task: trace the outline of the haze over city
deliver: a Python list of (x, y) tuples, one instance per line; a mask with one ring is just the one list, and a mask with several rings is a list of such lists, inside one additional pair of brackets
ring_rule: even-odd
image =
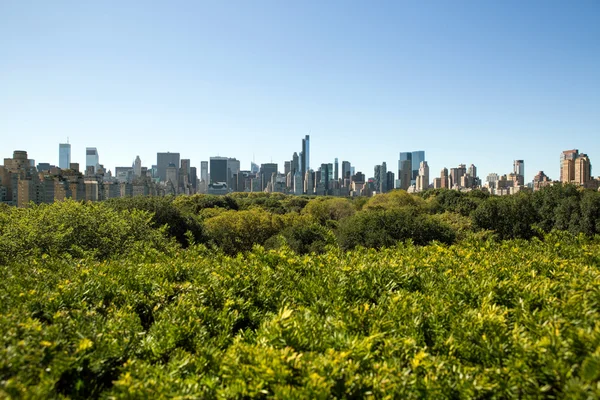
[(371, 177), (374, 165), (386, 162), (394, 171), (399, 152), (425, 150), (432, 177), (444, 167), (475, 163), (482, 178), (491, 173), (510, 173), (514, 159), (525, 159), (527, 182), (541, 169), (552, 179), (559, 179), (559, 156), (563, 150), (578, 148), (597, 160), (600, 155), (600, 5), (597, 1), (561, 2), (341, 2), (211, 2), (179, 1), (159, 4), (144, 2), (3, 1), (0, 6), (0, 126), (2, 157), (10, 157), (14, 149), (25, 149), (33, 160), (58, 164), (58, 143), (71, 142), (73, 162), (85, 163), (85, 147), (96, 147), (107, 170), (131, 164), (138, 154), (146, 166), (156, 163), (156, 152), (178, 152), (195, 167), (212, 156), (236, 157), (247, 170), (251, 162), (284, 164), (298, 148), (298, 138), (310, 134), (312, 165), (348, 159), (356, 169)]

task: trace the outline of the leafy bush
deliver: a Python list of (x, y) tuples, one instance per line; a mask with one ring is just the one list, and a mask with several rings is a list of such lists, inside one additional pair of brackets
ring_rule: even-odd
[(147, 245), (162, 252), (172, 245), (165, 237), (163, 230), (153, 229), (151, 222), (152, 214), (138, 210), (130, 210), (117, 211), (103, 203), (82, 203), (70, 201), (44, 204), (23, 209), (11, 208), (0, 214), (0, 264), (18, 261), (27, 256), (64, 256), (81, 257), (87, 254), (100, 259), (113, 258), (138, 251)]
[(341, 198), (316, 198), (308, 203), (303, 209), (303, 213), (309, 215), (315, 219), (315, 220), (324, 225), (329, 221), (339, 221), (354, 214), (355, 210), (351, 203), (347, 199)]
[(520, 193), (510, 196), (492, 197), (480, 205), (472, 214), (473, 226), (477, 229), (490, 230), (495, 232), (502, 239), (509, 239), (518, 238), (529, 239), (537, 234), (533, 228), (539, 219), (533, 204), (531, 195), (527, 193)]
[[(175, 198), (171, 196), (162, 197), (152, 196), (136, 196), (134, 197), (109, 199), (103, 203), (117, 210), (142, 210), (150, 212), (152, 216), (151, 222), (154, 227), (159, 228), (166, 225), (168, 234), (176, 239), (182, 246), (187, 246), (189, 241), (187, 232), (191, 232), (193, 238), (196, 243), (201, 243), (205, 242), (203, 227), (195, 216), (191, 214), (186, 214), (177, 206), (174, 203)], [(181, 200), (179, 205), (186, 202)]]
[(396, 244), (400, 241), (411, 239), (415, 244), (423, 245), (432, 241), (439, 241), (443, 243), (452, 243), (456, 235), (448, 225), (427, 215), (418, 215), (410, 208), (406, 208), (392, 210), (362, 211), (353, 216), (342, 221), (338, 230), (339, 245), (344, 249), (351, 249), (357, 246), (376, 248), (388, 247)]
[(128, 257), (107, 262), (46, 257), (0, 267), (0, 398), (364, 398), (597, 398), (600, 394), (600, 256), (600, 240), (556, 232), (543, 240), (494, 242), (470, 241), (450, 246), (435, 244), (423, 247), (405, 244), (382, 250), (366, 249), (344, 252), (332, 249), (321, 255), (300, 256), (284, 248), (274, 252), (258, 248), (233, 258), (199, 245), (143, 263)]
[[(290, 248), (298, 254), (323, 253), (327, 250), (327, 246), (336, 246), (336, 238), (333, 232), (329, 229), (311, 220), (301, 219), (281, 231), (280, 236), (284, 243)], [(274, 248), (280, 247), (278, 241), (279, 237), (276, 236), (272, 238), (275, 244), (270, 247)]]
[(216, 245), (228, 254), (234, 255), (239, 252), (250, 251), (255, 244), (262, 245), (271, 237), (280, 231), (283, 227), (281, 217), (275, 214), (270, 213), (261, 209), (253, 209), (241, 211), (229, 211), (223, 212), (216, 216), (204, 221), (207, 235), (210, 241)]

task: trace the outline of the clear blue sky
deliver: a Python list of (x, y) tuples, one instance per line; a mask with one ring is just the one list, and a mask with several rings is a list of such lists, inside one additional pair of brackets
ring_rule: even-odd
[(524, 159), (527, 181), (540, 169), (557, 180), (561, 150), (576, 148), (589, 154), (593, 165), (600, 165), (600, 1), (362, 1), (125, 1), (0, 0), (0, 157), (11, 157), (13, 149), (25, 149), (34, 160), (58, 164), (58, 143), (70, 138), (74, 162), (85, 163), (85, 146), (98, 148), (101, 163), (113, 170), (116, 165), (130, 165), (139, 153), (144, 165), (155, 164), (157, 151), (179, 152), (196, 167), (213, 155), (237, 157), (247, 170), (254, 155), (256, 162), (284, 162), (300, 149), (303, 135), (311, 134), (311, 164), (347, 160), (371, 177), (374, 164), (384, 161), (395, 172), (400, 151), (425, 150), (432, 176), (438, 176), (440, 168), (475, 163), (482, 180), (490, 172), (509, 173), (514, 159)]

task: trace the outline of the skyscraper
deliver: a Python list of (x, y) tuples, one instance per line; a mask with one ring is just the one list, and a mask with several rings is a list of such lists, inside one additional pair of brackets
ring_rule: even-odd
[(259, 174), (261, 179), (261, 191), (264, 191), (268, 184), (272, 179), (273, 174), (277, 174), (278, 170), (278, 163), (266, 163), (261, 165)]
[[(178, 168), (177, 168), (180, 164), (180, 153), (173, 153), (168, 152), (164, 153), (157, 153), (157, 163), (158, 177), (161, 182), (167, 182), (167, 168), (172, 163), (176, 168), (176, 175), (178, 172)], [(177, 184), (178, 180), (178, 176), (173, 183)]]
[(208, 183), (209, 179), (208, 174), (208, 161), (201, 161), (201, 165), (200, 180), (204, 182)]
[(234, 183), (234, 176), (236, 177), (235, 181), (236, 180), (241, 168), (240, 167), (240, 161), (235, 158), (228, 158), (227, 161), (227, 182), (229, 187), (233, 189)]
[(300, 172), (299, 157), (297, 153), (298, 152), (294, 152), (292, 159), (290, 172), (295, 173), (296, 171)]
[(517, 175), (524, 176), (524, 160), (514, 160), (513, 169), (514, 174)]
[(412, 152), (411, 163), (412, 171), (411, 184), (415, 184), (416, 183), (416, 179), (419, 173), (420, 163), (424, 161), (425, 161), (425, 152), (423, 151), (414, 151)]
[(63, 169), (65, 170), (70, 168), (71, 158), (71, 145), (68, 143), (62, 143), (60, 144), (59, 145), (59, 168)]
[(210, 157), (210, 183), (228, 183), (228, 157)]
[(563, 183), (568, 183), (572, 182), (575, 178), (575, 160), (578, 156), (580, 152), (576, 149), (565, 151), (561, 152), (561, 158), (560, 181)]
[(141, 160), (139, 156), (138, 154), (134, 162), (134, 174), (136, 177), (140, 177), (141, 175), (141, 168), (142, 170), (141, 164)]
[(400, 188), (406, 190), (410, 187), (412, 179), (412, 152), (400, 152), (399, 156), (398, 169), (398, 178), (400, 181)]
[(423, 191), (428, 189), (429, 185), (429, 169), (428, 165), (426, 161), (422, 161), (420, 164), (419, 173), (417, 177), (416, 184), (416, 190), (419, 192)]
[(310, 169), (310, 140), (309, 135), (306, 135), (304, 139), (302, 139), (302, 151), (301, 155), (302, 157), (301, 164), (302, 172), (305, 173), (306, 171)]
[(350, 162), (346, 161), (342, 161), (342, 178), (343, 180), (348, 179), (350, 179), (352, 174), (351, 173), (351, 166)]
[(574, 174), (574, 180), (576, 184), (582, 185), (586, 185), (591, 179), (591, 164), (588, 156), (582, 153), (576, 158), (574, 168), (575, 173)]
[(93, 167), (93, 171), (96, 172), (96, 171), (99, 166), (99, 158), (97, 149), (94, 147), (87, 147), (86, 150), (86, 171), (88, 167)]
[(339, 179), (339, 167), (338, 158), (335, 158), (334, 165), (334, 180), (337, 182)]

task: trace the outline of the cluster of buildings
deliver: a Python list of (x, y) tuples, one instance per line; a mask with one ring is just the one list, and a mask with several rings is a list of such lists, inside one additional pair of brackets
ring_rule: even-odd
[[(443, 168), (439, 177), (431, 179), (424, 151), (403, 152), (399, 154), (397, 175), (387, 168), (386, 162), (374, 167), (374, 176), (369, 178), (346, 161), (321, 164), (313, 169), (310, 162), (310, 137), (305, 135), (299, 152), (294, 152), (289, 161), (285, 161), (282, 173), (277, 163), (251, 164), (250, 170), (242, 170), (239, 159), (227, 157), (212, 157), (207, 161), (201, 161), (199, 175), (197, 168), (192, 166), (190, 159), (181, 159), (179, 153), (159, 152), (155, 164), (149, 168), (142, 166), (142, 161), (138, 155), (130, 166), (116, 167), (114, 173), (106, 170), (100, 162), (97, 148), (86, 148), (86, 164), (84, 168), (71, 161), (71, 144), (65, 143), (59, 144), (59, 166), (43, 163), (35, 164), (24, 151), (14, 151), (12, 158), (6, 158), (0, 168), (0, 202), (21, 207), (31, 203), (47, 203), (68, 199), (98, 201), (118, 197), (145, 195), (157, 196), (201, 193), (222, 195), (234, 192), (276, 192), (295, 195), (370, 196), (396, 189), (402, 189), (413, 193), (442, 188), (464, 191), (483, 188), (496, 195), (510, 195), (525, 189), (536, 190), (555, 183), (540, 170), (532, 182), (525, 182), (524, 160), (514, 160), (512, 172), (502, 175), (490, 173), (484, 185), (479, 178), (475, 165), (460, 164), (455, 168)], [(592, 178), (590, 158), (576, 149), (562, 152), (560, 160), (560, 182), (595, 189), (600, 188), (600, 180)]]

